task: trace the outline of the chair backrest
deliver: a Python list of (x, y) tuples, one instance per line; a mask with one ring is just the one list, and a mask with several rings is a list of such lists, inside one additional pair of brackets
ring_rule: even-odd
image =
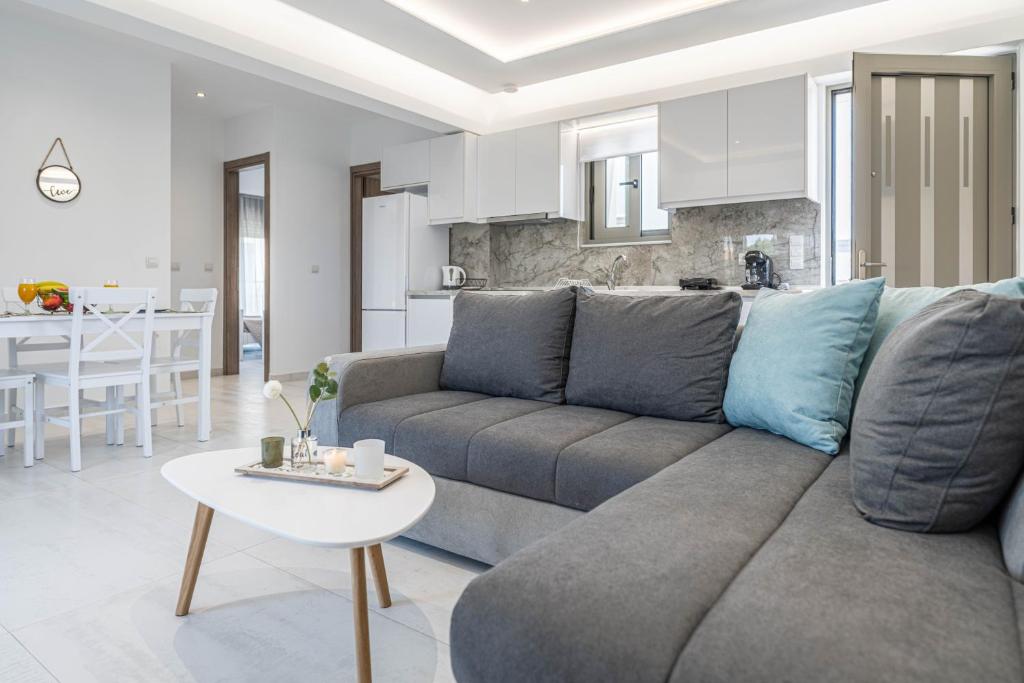
[(9, 313), (19, 312), (21, 303), (20, 299), (17, 295), (17, 289), (14, 287), (0, 287), (0, 302), (3, 308), (2, 312), (11, 312)]
[[(152, 354), (154, 322), (157, 290), (152, 288), (130, 288), (76, 287), (70, 289), (69, 300), (73, 305), (69, 365), (69, 376), (78, 377), (81, 363), (91, 361), (137, 361), (143, 377), (148, 376)], [(86, 341), (84, 324), (87, 319), (102, 321), (102, 327)], [(103, 344), (118, 340), (123, 348), (102, 350)], [(119, 312), (108, 312), (107, 307), (116, 307), (127, 310)]]
[(213, 314), (215, 311), (216, 302), (218, 297), (218, 290), (215, 288), (191, 289), (183, 288), (180, 292), (179, 298), (180, 304), (180, 310), (183, 312), (203, 312)]
[[(60, 341), (46, 341), (42, 342), (32, 341), (33, 337), (15, 338), (8, 338), (7, 342), (8, 348), (8, 367), (17, 368), (19, 364), (19, 353), (64, 350), (69, 348), (69, 337), (62, 336)], [(3, 312), (22, 313), (25, 308), (20, 298), (16, 287), (1, 287), (0, 292), (0, 302)], [(34, 300), (28, 306), (30, 312), (40, 312)]]
[[(180, 290), (179, 299), (180, 305), (178, 309), (182, 312), (189, 312), (206, 313), (212, 316), (215, 312), (218, 293), (217, 288), (196, 288), (192, 289), (184, 288)], [(173, 331), (171, 338), (171, 352), (173, 358), (181, 358), (183, 348), (199, 349), (199, 338), (196, 330), (188, 330), (186, 331)]]

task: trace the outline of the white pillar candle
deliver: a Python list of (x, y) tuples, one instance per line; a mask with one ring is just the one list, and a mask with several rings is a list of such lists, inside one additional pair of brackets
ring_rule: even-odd
[(326, 472), (330, 474), (339, 475), (344, 473), (347, 463), (347, 450), (339, 448), (332, 448), (325, 451), (323, 458)]
[(355, 456), (355, 473), (358, 478), (377, 480), (382, 479), (384, 475), (384, 451), (385, 441), (378, 439), (365, 439), (355, 442), (354, 446)]

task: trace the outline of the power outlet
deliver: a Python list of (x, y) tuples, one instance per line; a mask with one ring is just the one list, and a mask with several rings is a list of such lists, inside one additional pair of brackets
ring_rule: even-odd
[(151, 256), (147, 256), (145, 261), (146, 269), (155, 269), (159, 267), (159, 258)]

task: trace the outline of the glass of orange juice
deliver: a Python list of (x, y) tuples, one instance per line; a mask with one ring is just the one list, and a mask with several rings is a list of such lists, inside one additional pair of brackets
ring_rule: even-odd
[(38, 291), (34, 278), (22, 278), (19, 283), (18, 288), (18, 295), (23, 304), (26, 314), (29, 314), (29, 304), (36, 298)]
[[(120, 283), (115, 279), (109, 279), (104, 282), (104, 288), (118, 288)], [(108, 313), (113, 313), (113, 307), (108, 305)]]

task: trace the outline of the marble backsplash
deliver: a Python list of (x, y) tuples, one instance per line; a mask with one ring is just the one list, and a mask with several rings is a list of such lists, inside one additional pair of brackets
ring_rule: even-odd
[(820, 205), (804, 198), (677, 209), (671, 217), (671, 244), (579, 248), (577, 233), (580, 225), (574, 222), (525, 224), (457, 225), (451, 229), (450, 263), (465, 268), (469, 277), (487, 277), (491, 287), (532, 287), (553, 285), (559, 277), (588, 278), (595, 284), (604, 283), (613, 260), (619, 253), (625, 256), (628, 264), (618, 279), (622, 285), (677, 285), (679, 277), (716, 277), (723, 286), (743, 283), (742, 255), (749, 249), (759, 248), (772, 256), (776, 270), (784, 281), (796, 285), (817, 285), (820, 281), (822, 263), (819, 224)]

